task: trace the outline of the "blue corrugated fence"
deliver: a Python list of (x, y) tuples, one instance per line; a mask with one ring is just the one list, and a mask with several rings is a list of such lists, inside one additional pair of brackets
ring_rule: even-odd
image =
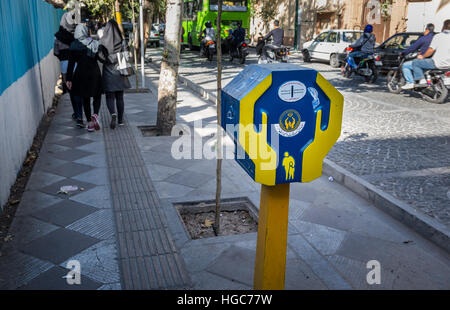
[(0, 95), (13, 83), (25, 74), (30, 69), (44, 58), (53, 49), (54, 33), (59, 29), (59, 24), (63, 11), (55, 9), (53, 6), (42, 0), (0, 0)]

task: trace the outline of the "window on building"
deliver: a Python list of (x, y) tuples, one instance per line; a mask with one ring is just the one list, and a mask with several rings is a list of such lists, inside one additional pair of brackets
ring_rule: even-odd
[(186, 20), (192, 20), (197, 15), (198, 7), (198, 0), (193, 0), (195, 1), (184, 2), (183, 7), (183, 19)]

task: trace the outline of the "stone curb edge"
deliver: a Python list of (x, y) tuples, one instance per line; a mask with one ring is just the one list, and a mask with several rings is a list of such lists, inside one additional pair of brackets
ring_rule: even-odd
[[(346, 170), (328, 159), (324, 159), (323, 173), (332, 177), (338, 182), (358, 195), (372, 203), (376, 207), (386, 213), (445, 250), (450, 253), (450, 230), (446, 227), (430, 217), (421, 213), (406, 203), (379, 189), (370, 183)], [(215, 105), (217, 101), (217, 97), (213, 94), (197, 84), (179, 74), (179, 82)], [(159, 70), (159, 65), (151, 64), (154, 69)]]
[(442, 224), (438, 223), (437, 221), (415, 209), (408, 204), (377, 188), (365, 180), (351, 173), (328, 159), (324, 159), (323, 173), (332, 177), (339, 183), (373, 204), (379, 209), (383, 211), (434, 243), (448, 252), (450, 252), (450, 230)]
[[(216, 105), (217, 103), (217, 99), (216, 95), (200, 86), (199, 85), (184, 77), (180, 74), (178, 74), (179, 82), (197, 94), (203, 97), (203, 98)], [(147, 63), (147, 65), (158, 71), (160, 70), (160, 64), (151, 63)]]

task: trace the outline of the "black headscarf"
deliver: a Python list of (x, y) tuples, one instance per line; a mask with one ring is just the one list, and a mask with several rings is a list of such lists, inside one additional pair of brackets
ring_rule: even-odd
[(104, 29), (102, 38), (100, 40), (100, 44), (104, 46), (108, 53), (108, 55), (112, 55), (116, 53), (121, 52), (122, 48), (122, 41), (123, 39), (117, 23), (115, 20), (109, 20)]

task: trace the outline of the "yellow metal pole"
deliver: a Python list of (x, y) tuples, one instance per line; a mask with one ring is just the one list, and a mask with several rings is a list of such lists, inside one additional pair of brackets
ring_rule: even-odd
[(288, 218), (289, 208), (289, 196), (290, 184), (286, 183), (273, 186), (262, 185), (261, 190), (261, 197), (259, 215), (256, 255), (254, 279), (254, 289), (259, 290), (284, 290), (287, 243)]
[(115, 14), (117, 23), (120, 25), (122, 25), (122, 20), (121, 13), (120, 11), (116, 11)]
[(122, 17), (120, 8), (120, 4), (119, 0), (116, 0), (115, 3), (114, 7), (115, 13), (116, 21), (118, 25), (122, 35), (124, 37), (125, 35), (122, 23)]

